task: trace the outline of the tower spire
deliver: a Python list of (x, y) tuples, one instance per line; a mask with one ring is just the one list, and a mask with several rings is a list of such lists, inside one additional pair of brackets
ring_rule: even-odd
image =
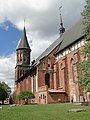
[(15, 69), (15, 81), (17, 81), (20, 77), (26, 73), (26, 70), (27, 72), (30, 68), (30, 57), (31, 51), (28, 41), (26, 33), (25, 24), (25, 19), (24, 22), (24, 27), (23, 34), (19, 42), (16, 50), (17, 52), (17, 61)]
[(26, 36), (26, 31), (25, 22), (25, 18), (24, 20), (24, 36)]
[(24, 20), (24, 27), (23, 34), (20, 40), (16, 50), (21, 49), (29, 49), (27, 50), (31, 51), (27, 38), (25, 25), (25, 18)]
[(63, 27), (63, 23), (62, 19), (61, 10), (62, 6), (59, 7), (60, 15), (60, 29), (59, 27), (60, 34), (59, 32), (60, 36), (65, 32), (65, 28)]

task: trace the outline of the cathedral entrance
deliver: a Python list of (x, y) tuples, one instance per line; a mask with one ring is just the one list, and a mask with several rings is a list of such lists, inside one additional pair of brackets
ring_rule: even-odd
[(51, 74), (47, 73), (45, 75), (45, 85), (49, 86), (47, 87), (50, 88), (50, 75)]

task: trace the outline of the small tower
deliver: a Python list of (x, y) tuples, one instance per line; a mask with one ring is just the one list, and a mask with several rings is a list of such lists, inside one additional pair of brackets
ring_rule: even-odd
[(60, 34), (59, 32), (60, 36), (65, 32), (65, 27), (64, 29), (63, 24), (61, 12), (62, 5), (60, 8), (59, 6), (60, 14), (60, 29), (59, 27)]
[(22, 76), (27, 72), (25, 71), (28, 71), (30, 67), (30, 54), (31, 50), (29, 45), (28, 42), (26, 34), (26, 30), (24, 25), (23, 35), (19, 42), (16, 50), (17, 52), (17, 61), (15, 69), (15, 81), (16, 81)]

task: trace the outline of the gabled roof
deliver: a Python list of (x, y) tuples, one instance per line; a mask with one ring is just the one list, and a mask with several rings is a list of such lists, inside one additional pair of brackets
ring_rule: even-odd
[[(38, 65), (40, 60), (49, 54), (58, 46), (59, 46), (59, 48), (56, 54), (57, 54), (61, 51), (69, 46), (75, 42), (76, 42), (81, 38), (85, 36), (83, 32), (83, 29), (84, 27), (82, 23), (82, 19), (80, 19), (75, 25), (68, 30), (60, 37), (51, 44), (41, 55), (37, 58), (35, 62), (31, 67), (29, 71), (22, 77), (18, 79), (18, 81), (22, 80), (22, 79), (30, 74), (32, 74), (33, 70), (36, 69), (36, 65)], [(20, 49), (24, 44), (25, 46), (25, 44), (20, 43), (18, 49)], [(26, 47), (26, 48), (30, 48), (28, 44), (26, 43)]]
[(40, 60), (46, 56), (54, 49), (62, 42), (62, 39), (59, 38), (53, 42), (41, 55), (36, 59), (35, 64), (37, 64)]
[(78, 40), (82, 37), (84, 36), (83, 29), (82, 19), (80, 19), (77, 23), (68, 30), (60, 37), (49, 46), (40, 56), (36, 59), (35, 64), (38, 64), (40, 60), (46, 56), (55, 48), (59, 45), (59, 48), (56, 54), (64, 49)]
[(30, 47), (27, 39), (26, 32), (26, 30), (24, 26), (24, 30), (23, 35), (20, 41), (19, 42), (19, 43), (16, 50), (23, 49), (29, 49), (30, 51)]

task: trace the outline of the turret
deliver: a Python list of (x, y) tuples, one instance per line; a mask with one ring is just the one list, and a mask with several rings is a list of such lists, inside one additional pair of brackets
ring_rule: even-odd
[(30, 67), (30, 55), (31, 51), (27, 38), (26, 34), (26, 30), (24, 26), (23, 34), (22, 38), (20, 40), (16, 49), (17, 53), (17, 61), (15, 69), (15, 82), (17, 80), (26, 73), (27, 69), (28, 71)]

